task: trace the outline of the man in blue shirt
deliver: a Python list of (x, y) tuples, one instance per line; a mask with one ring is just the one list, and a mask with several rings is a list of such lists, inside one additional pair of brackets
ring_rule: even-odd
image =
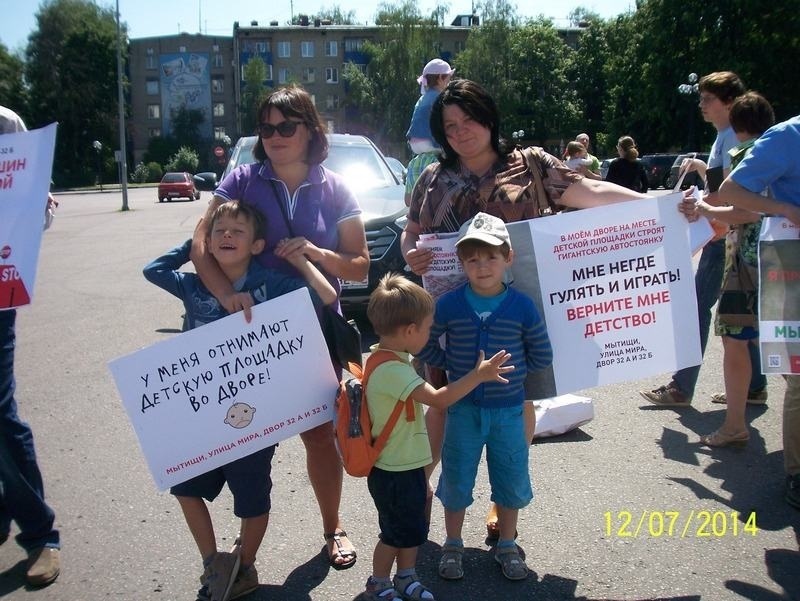
[[(800, 227), (800, 115), (769, 128), (755, 143), (750, 153), (721, 185), (720, 192), (732, 205), (755, 212), (783, 216)], [(787, 474), (785, 500), (792, 506), (800, 510), (800, 375), (785, 375), (786, 385), (783, 412), (783, 431), (784, 463)], [(767, 197), (760, 194), (766, 188), (770, 189), (773, 197)]]

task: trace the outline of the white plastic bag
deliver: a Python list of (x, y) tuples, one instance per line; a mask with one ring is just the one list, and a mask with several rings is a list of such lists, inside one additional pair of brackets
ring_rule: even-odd
[(536, 420), (536, 425), (534, 438), (539, 438), (559, 435), (584, 425), (594, 419), (594, 411), (593, 402), (591, 398), (569, 394), (534, 401)]

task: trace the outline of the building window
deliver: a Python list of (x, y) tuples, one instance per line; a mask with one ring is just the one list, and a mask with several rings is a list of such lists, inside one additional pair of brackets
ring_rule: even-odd
[(216, 53), (220, 52), (219, 51), (219, 45), (215, 45), (217, 44), (213, 45), (212, 46), (212, 51)]
[(160, 118), (160, 104), (148, 104), (147, 109), (148, 119), (156, 119)]
[(262, 42), (256, 42), (255, 47), (256, 45), (256, 52), (260, 54), (266, 54), (268, 51), (268, 43), (264, 41), (260, 41)]
[(213, 105), (213, 117), (224, 117), (225, 113), (225, 107), (224, 103), (219, 102), (215, 102)]
[(266, 80), (268, 81), (272, 81), (273, 79), (273, 68), (272, 64), (266, 64)]
[(150, 138), (161, 137), (161, 128), (148, 128), (148, 135)]
[(335, 126), (335, 121), (331, 119), (326, 121), (326, 126), (328, 134), (329, 133), (336, 133)]
[(291, 77), (291, 69), (287, 68), (280, 68), (279, 71), (278, 83), (283, 84), (287, 83)]
[(325, 43), (325, 56), (333, 57), (338, 56), (338, 41), (334, 40), (326, 40)]
[(465, 47), (465, 43), (466, 42), (458, 40), (460, 41), (455, 41), (454, 45), (456, 54), (461, 52), (464, 51)]
[(221, 54), (214, 54), (213, 57), (213, 67), (216, 68), (222, 68), (224, 63), (223, 55)]
[(287, 41), (279, 41), (277, 51), (278, 49), (278, 58), (287, 58), (291, 57), (291, 42)]
[(179, 53), (186, 53), (186, 47), (184, 46), (179, 46)]
[(302, 81), (305, 83), (315, 83), (315, 68), (311, 67), (303, 68), (302, 75)]
[(328, 95), (326, 98), (326, 110), (335, 110), (339, 108), (339, 95)]
[(365, 40), (361, 38), (348, 38), (344, 40), (345, 52), (356, 52), (361, 51)]
[(219, 77), (213, 77), (211, 80), (211, 85), (212, 93), (219, 94), (224, 93), (224, 79)]
[(226, 136), (226, 132), (225, 127), (221, 126), (215, 126), (214, 129), (214, 139), (217, 140), (221, 140)]
[(334, 67), (326, 67), (325, 72), (325, 77), (326, 83), (338, 83), (338, 69)]
[(306, 58), (310, 58), (315, 56), (314, 41), (301, 41), (301, 57)]
[(146, 95), (159, 95), (159, 80), (146, 80)]
[(149, 70), (152, 70), (157, 69), (156, 58), (155, 56), (149, 55), (145, 57), (145, 68)]
[(366, 75), (367, 71), (367, 64), (351, 63), (354, 67), (358, 69), (362, 74)]

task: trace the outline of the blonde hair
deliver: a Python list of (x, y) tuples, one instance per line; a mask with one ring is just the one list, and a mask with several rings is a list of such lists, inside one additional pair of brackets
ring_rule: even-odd
[(412, 324), (419, 324), (429, 315), (433, 313), (434, 303), (430, 294), (418, 285), (401, 275), (393, 273), (388, 273), (383, 276), (370, 296), (367, 311), (367, 316), (376, 334), (380, 336), (393, 334), (398, 328)]
[(572, 141), (567, 144), (566, 152), (570, 158), (574, 156), (579, 155), (587, 151), (586, 147), (581, 143), (577, 141)]

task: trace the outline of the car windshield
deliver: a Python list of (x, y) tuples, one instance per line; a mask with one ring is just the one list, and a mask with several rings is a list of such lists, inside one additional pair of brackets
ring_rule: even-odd
[[(328, 158), (323, 162), (324, 166), (339, 174), (344, 178), (351, 189), (356, 191), (396, 185), (397, 183), (388, 167), (380, 158), (373, 147), (367, 144), (357, 144), (332, 142), (329, 149)], [(239, 165), (256, 162), (253, 152), (254, 144), (241, 145), (239, 153), (235, 160), (235, 165)]]
[(184, 182), (185, 180), (183, 173), (168, 173), (164, 175), (162, 182), (167, 183), (173, 183)]

